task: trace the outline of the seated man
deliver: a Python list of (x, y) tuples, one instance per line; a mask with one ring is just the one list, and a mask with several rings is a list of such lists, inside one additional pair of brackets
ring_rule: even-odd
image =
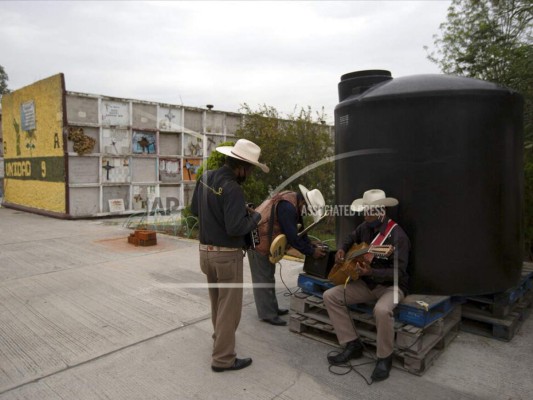
[[(394, 253), (387, 259), (373, 258), (371, 262), (358, 262), (356, 268), (360, 278), (345, 285), (338, 285), (324, 292), (323, 297), (329, 316), (340, 344), (346, 345), (344, 350), (336, 356), (327, 356), (330, 364), (342, 364), (362, 356), (363, 347), (346, 305), (376, 301), (373, 312), (376, 321), (377, 335), (377, 362), (372, 375), (372, 381), (380, 381), (388, 378), (392, 363), (394, 340), (394, 309), (407, 293), (408, 283), (407, 266), (410, 247), (410, 242), (403, 229), (386, 216), (386, 207), (396, 206), (399, 202), (393, 198), (387, 198), (382, 190), (374, 189), (365, 192), (363, 198), (355, 200), (352, 204), (351, 209), (358, 212), (364, 211), (364, 222), (347, 236), (342, 247), (336, 252), (336, 262), (343, 262), (346, 254), (352, 246), (363, 242), (376, 245), (394, 245)], [(394, 284), (395, 268), (398, 286)]]

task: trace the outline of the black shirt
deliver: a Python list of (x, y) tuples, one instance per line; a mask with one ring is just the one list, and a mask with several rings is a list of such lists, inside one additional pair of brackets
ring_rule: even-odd
[(241, 248), (245, 246), (245, 236), (255, 229), (261, 217), (259, 213), (248, 214), (242, 188), (237, 182), (235, 174), (232, 169), (225, 165), (217, 170), (209, 171), (198, 180), (195, 188), (191, 205), (191, 211), (199, 220), (200, 243), (233, 248)]
[[(393, 245), (395, 249), (394, 254), (387, 259), (374, 258), (371, 264), (372, 270), (372, 275), (362, 277), (371, 290), (378, 284), (388, 286), (392, 286), (394, 282), (394, 260), (397, 259), (398, 265), (398, 285), (405, 295), (407, 295), (408, 285), (408, 278), (407, 269), (410, 247), (410, 241), (404, 231), (398, 224), (392, 231), (388, 238), (382, 243), (385, 245)], [(386, 216), (383, 223), (376, 228), (372, 228), (365, 221), (361, 224), (351, 233), (345, 239), (342, 249), (347, 253), (352, 245), (364, 242), (370, 245), (378, 233), (384, 234), (390, 219)]]

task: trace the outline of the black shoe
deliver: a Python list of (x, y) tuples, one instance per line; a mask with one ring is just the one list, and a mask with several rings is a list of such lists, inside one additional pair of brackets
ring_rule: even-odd
[(351, 359), (356, 359), (362, 357), (363, 353), (363, 347), (360, 340), (358, 339), (347, 343), (345, 349), (340, 353), (334, 356), (328, 356), (327, 358), (330, 364), (334, 365), (347, 363)]
[(252, 363), (252, 359), (250, 358), (246, 358), (242, 359), (236, 358), (234, 364), (230, 367), (226, 368), (211, 366), (212, 370), (215, 372), (233, 371), (242, 369), (247, 367), (251, 365)]
[(288, 314), (289, 312), (289, 310), (287, 309), (278, 309), (277, 314), (279, 315), (277, 316), (282, 316)]
[(385, 358), (378, 358), (377, 361), (376, 366), (371, 376), (373, 381), (380, 381), (384, 380), (388, 378), (392, 365), (392, 354)]
[(277, 316), (276, 317), (269, 319), (263, 319), (262, 321), (269, 323), (273, 325), (279, 326), (283, 326), (287, 324), (287, 322)]

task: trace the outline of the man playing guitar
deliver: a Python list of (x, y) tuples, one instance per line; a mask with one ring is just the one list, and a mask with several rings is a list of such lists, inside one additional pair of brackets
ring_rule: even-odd
[(334, 356), (328, 356), (329, 363), (335, 365), (349, 363), (349, 360), (361, 357), (363, 352), (363, 346), (353, 325), (346, 306), (359, 303), (376, 302), (373, 312), (376, 321), (377, 335), (377, 363), (372, 375), (372, 381), (380, 381), (388, 378), (392, 363), (394, 340), (394, 321), (393, 310), (407, 293), (408, 283), (407, 267), (410, 246), (410, 242), (403, 229), (386, 215), (386, 208), (399, 204), (395, 198), (386, 198), (384, 190), (374, 189), (365, 192), (363, 198), (355, 200), (350, 208), (357, 212), (364, 212), (364, 222), (348, 235), (342, 247), (336, 252), (336, 262), (342, 262), (353, 245), (364, 242), (373, 245), (392, 245), (394, 253), (386, 259), (376, 257), (371, 260), (362, 260), (355, 266), (360, 279), (342, 285), (338, 285), (324, 292), (323, 297), (330, 319), (340, 344), (346, 345), (342, 352)]

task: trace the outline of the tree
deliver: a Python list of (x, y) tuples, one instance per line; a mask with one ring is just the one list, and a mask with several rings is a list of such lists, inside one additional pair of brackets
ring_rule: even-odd
[(526, 252), (533, 258), (533, 23), (533, 6), (530, 0), (454, 0), (448, 10), (447, 21), (440, 25), (441, 35), (434, 35), (434, 42), (436, 50), (428, 54), (428, 58), (439, 65), (443, 73), (465, 76), (494, 82), (518, 91), (524, 97), (524, 124), (525, 146), (524, 158), (525, 188), (525, 238)]
[(465, 76), (494, 82), (516, 90), (524, 96), (525, 104), (525, 129), (527, 145), (531, 145), (532, 138), (533, 56), (533, 7), (530, 0), (494, 0), (490, 1), (470, 0), (454, 0), (448, 10), (447, 22), (440, 24), (441, 35), (434, 35), (435, 50), (428, 55), (429, 59), (438, 64), (444, 73)]
[(0, 98), (1, 98), (3, 94), (9, 93), (10, 91), (7, 86), (8, 76), (4, 69), (4, 67), (0, 65)]
[[(270, 167), (270, 173), (255, 172), (243, 185), (247, 199), (257, 206), (265, 199), (281, 184), (296, 173), (318, 161), (334, 154), (333, 141), (330, 127), (322, 123), (325, 118), (323, 114), (317, 113), (314, 120), (311, 108), (303, 109), (284, 118), (278, 112), (275, 108), (264, 105), (254, 110), (245, 103), (241, 110), (244, 115), (244, 123), (236, 134), (238, 138), (246, 138), (259, 145), (262, 149), (261, 160)], [(331, 203), (333, 199), (333, 191), (334, 169), (333, 163), (328, 163), (304, 173), (281, 190), (292, 190), (299, 191), (298, 184), (302, 184), (309, 189), (318, 188), (323, 193), (327, 203)]]
[[(196, 180), (198, 181), (201, 177), (205, 168), (208, 170), (214, 170), (219, 168), (223, 166), (225, 162), (225, 155), (214, 150), (209, 156), (206, 161), (202, 163), (202, 165), (198, 168)], [(236, 143), (233, 141), (228, 141), (226, 142), (222, 142), (215, 147), (228, 146), (232, 146)]]

